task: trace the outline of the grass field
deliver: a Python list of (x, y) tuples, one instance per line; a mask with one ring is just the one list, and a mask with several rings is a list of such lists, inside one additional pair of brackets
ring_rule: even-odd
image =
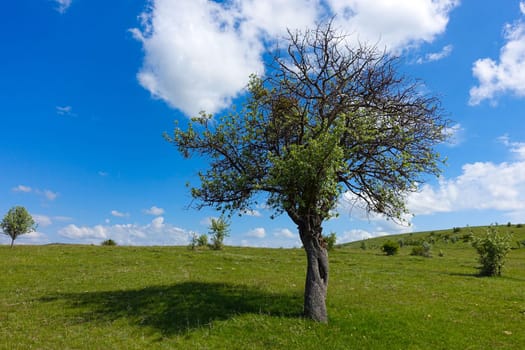
[[(502, 278), (478, 278), (475, 250), (462, 240), (468, 230), (464, 228), (459, 233), (449, 230), (390, 237), (405, 243), (397, 256), (385, 256), (378, 250), (385, 237), (367, 241), (365, 250), (359, 241), (337, 248), (330, 254), (331, 271), (327, 304), (330, 318), (329, 324), (318, 324), (300, 318), (306, 263), (303, 251), (299, 249), (262, 249), (227, 247), (222, 251), (199, 250), (191, 251), (184, 247), (121, 247), (60, 245), (0, 247), (0, 349), (407, 349), (521, 349), (525, 347), (525, 247), (510, 251)], [(434, 241), (432, 258), (410, 256), (411, 243), (422, 239)], [(525, 240), (525, 228), (501, 226), (500, 232), (513, 231), (515, 242)]]

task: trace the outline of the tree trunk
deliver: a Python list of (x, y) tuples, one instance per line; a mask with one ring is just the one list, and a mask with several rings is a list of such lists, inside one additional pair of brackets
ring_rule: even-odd
[(14, 240), (16, 239), (12, 238), (10, 247), (12, 248), (14, 243)]
[(327, 252), (321, 232), (321, 227), (313, 228), (310, 225), (309, 229), (306, 227), (299, 228), (301, 238), (307, 257), (307, 269), (304, 299), (304, 316), (318, 322), (327, 322), (328, 320), (326, 305), (326, 299), (328, 283), (329, 265)]

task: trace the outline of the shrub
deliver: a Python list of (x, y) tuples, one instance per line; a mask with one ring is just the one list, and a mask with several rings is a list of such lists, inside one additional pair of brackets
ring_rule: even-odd
[(196, 243), (197, 247), (204, 247), (208, 246), (208, 236), (205, 234), (203, 234), (197, 237)]
[(222, 216), (217, 219), (213, 218), (211, 221), (211, 224), (209, 228), (209, 234), (211, 237), (211, 243), (210, 247), (214, 250), (221, 250), (223, 247), (223, 242), (225, 237), (229, 236), (229, 224)]
[(397, 254), (399, 250), (399, 245), (397, 242), (389, 240), (390, 241), (386, 241), (382, 246), (381, 249), (385, 254), (389, 256)]
[(522, 226), (522, 224), (520, 223), (516, 225), (517, 228), (521, 228)]
[(362, 240), (360, 244), (360, 248), (363, 250), (367, 250), (368, 246), (367, 248), (367, 244), (366, 240)]
[(427, 257), (431, 257), (431, 244), (427, 242), (423, 242), (421, 245), (413, 247), (412, 251), (411, 251), (410, 255), (417, 256)]
[(112, 239), (106, 239), (108, 240), (104, 240), (101, 244), (103, 246), (115, 246), (117, 245), (116, 241), (115, 241)]
[(485, 276), (500, 276), (504, 263), (505, 258), (510, 249), (511, 234), (502, 235), (498, 231), (496, 227), (492, 226), (487, 229), (485, 235), (474, 237), (472, 244), (478, 253), (479, 255), (479, 261), (481, 265), (480, 270), (480, 275)]
[(461, 229), (460, 227), (453, 227), (453, 233), (458, 233), (462, 230)]
[(329, 251), (331, 251), (334, 247), (336, 243), (336, 233), (332, 232), (327, 236), (323, 236), (323, 238), (326, 244), (326, 249)]

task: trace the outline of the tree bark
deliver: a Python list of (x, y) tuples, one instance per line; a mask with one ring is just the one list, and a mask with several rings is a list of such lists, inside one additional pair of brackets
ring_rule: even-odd
[(326, 323), (328, 320), (326, 305), (326, 299), (328, 283), (329, 268), (328, 255), (321, 232), (321, 227), (314, 228), (312, 227), (300, 227), (299, 228), (301, 238), (307, 257), (307, 269), (304, 299), (304, 316), (315, 321)]

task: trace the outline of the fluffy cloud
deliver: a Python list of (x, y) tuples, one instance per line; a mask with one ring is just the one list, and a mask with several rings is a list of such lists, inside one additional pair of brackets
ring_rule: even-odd
[(450, 11), (459, 4), (459, 0), (423, 0), (419, 1), (407, 0), (378, 0), (374, 1), (364, 0), (327, 0), (332, 13), (337, 14), (337, 23), (349, 33), (357, 33), (360, 41), (375, 43), (391, 50), (398, 50), (416, 46), (424, 42), (432, 42), (440, 34), (444, 32), (448, 23)]
[(247, 237), (258, 238), (263, 238), (266, 236), (266, 232), (264, 228), (261, 227), (250, 230), (246, 235)]
[(411, 194), (407, 201), (409, 209), (415, 214), (425, 215), (440, 212), (448, 212), (466, 210), (484, 210), (491, 209), (506, 212), (509, 216), (519, 212), (525, 212), (525, 160), (512, 163), (504, 163), (496, 164), (489, 162), (480, 162), (464, 165), (462, 174), (456, 178), (440, 180), (437, 188), (429, 185), (424, 185), (420, 192)]
[(293, 232), (286, 228), (281, 228), (283, 229), (276, 229), (273, 234), (275, 236), (273, 237), (292, 239), (290, 238), (294, 238), (297, 236)]
[(131, 224), (113, 225), (79, 226), (71, 224), (59, 230), (60, 235), (76, 242), (80, 242), (90, 244), (97, 244), (106, 239), (112, 239), (121, 245), (186, 245), (189, 241), (189, 232), (185, 230), (164, 222), (164, 218), (157, 216), (150, 224), (144, 225)]
[(45, 227), (51, 225), (52, 223), (52, 221), (50, 217), (43, 215), (36, 214), (32, 215), (32, 217), (37, 224), (37, 225), (41, 227)]
[(117, 217), (129, 217), (129, 213), (126, 213), (120, 212), (116, 210), (112, 210), (111, 213), (112, 216)]
[(164, 214), (165, 210), (163, 208), (155, 207), (157, 206), (152, 206), (151, 208), (143, 210), (145, 211), (143, 212), (149, 215), (159, 216)]
[[(494, 103), (496, 96), (506, 93), (510, 93), (520, 97), (525, 97), (525, 57), (525, 23), (521, 20), (513, 24), (506, 24), (504, 31), (505, 43), (500, 52), (499, 63), (489, 58), (478, 59), (473, 65), (472, 71), (475, 78), (479, 81), (479, 85), (471, 88), (469, 103), (474, 106), (485, 100), (489, 100)], [(523, 15), (525, 15), (525, 2), (520, 2), (520, 9)]]
[(285, 35), (288, 28), (292, 30), (315, 26), (316, 21), (337, 14), (336, 26), (349, 33), (359, 33), (358, 40), (367, 41), (396, 50), (416, 46), (423, 42), (430, 42), (445, 30), (451, 10), (458, 4), (458, 0), (384, 0), (371, 2), (366, 0), (292, 0), (288, 1), (228, 0), (222, 3), (206, 0), (154, 0), (148, 10), (141, 15), (142, 27), (130, 29), (135, 38), (142, 42), (145, 54), (143, 65), (137, 75), (139, 83), (154, 96), (189, 115), (195, 115), (201, 110), (214, 113), (230, 105), (232, 100), (244, 90), (250, 73), (263, 73), (264, 68), (262, 56), (266, 46), (275, 44)]

